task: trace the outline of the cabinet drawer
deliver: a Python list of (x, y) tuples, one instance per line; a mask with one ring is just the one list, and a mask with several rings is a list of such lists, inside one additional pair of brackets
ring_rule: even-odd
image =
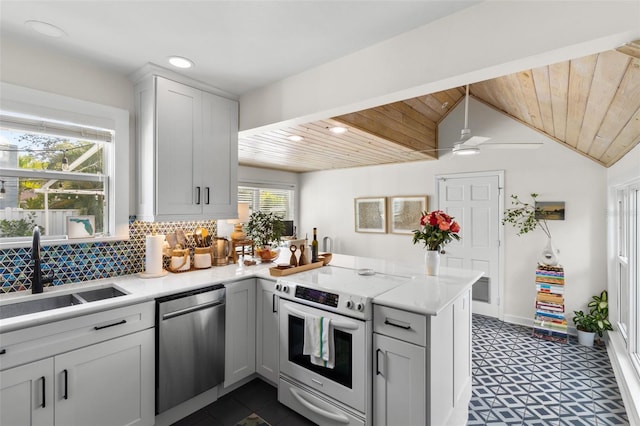
[(5, 351), (0, 357), (0, 370), (2, 370), (72, 350), (146, 329), (154, 327), (155, 323), (155, 302), (146, 302), (141, 304), (132, 305), (45, 324), (4, 333), (0, 337), (0, 349)]
[(427, 317), (423, 315), (396, 309), (380, 305), (374, 305), (373, 319), (374, 321), (374, 332), (422, 346), (426, 346), (427, 338)]

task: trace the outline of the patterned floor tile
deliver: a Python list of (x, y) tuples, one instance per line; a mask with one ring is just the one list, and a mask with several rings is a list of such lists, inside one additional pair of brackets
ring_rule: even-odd
[(574, 426), (629, 425), (628, 420), (606, 349), (602, 347), (588, 348), (578, 345), (576, 337), (570, 336), (566, 344), (543, 340), (533, 337), (529, 328), (501, 322), (493, 318), (473, 315), (473, 379), (472, 398), (469, 408), (469, 425), (516, 425), (549, 426), (570, 425)]

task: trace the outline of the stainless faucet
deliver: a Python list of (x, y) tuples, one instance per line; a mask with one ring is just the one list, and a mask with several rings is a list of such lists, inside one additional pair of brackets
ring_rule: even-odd
[(43, 277), (42, 275), (40, 253), (40, 234), (39, 227), (35, 225), (33, 232), (32, 255), (32, 260), (34, 261), (33, 272), (31, 282), (31, 289), (34, 294), (43, 292), (43, 284), (49, 283), (53, 282), (54, 278), (53, 272), (49, 276)]

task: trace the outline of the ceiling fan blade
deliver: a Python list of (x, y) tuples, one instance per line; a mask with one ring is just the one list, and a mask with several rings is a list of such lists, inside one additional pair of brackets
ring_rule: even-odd
[(487, 143), (482, 145), (482, 149), (538, 149), (544, 144), (540, 142), (534, 142), (528, 143), (524, 142), (520, 143), (510, 143), (506, 142), (504, 143)]
[(492, 138), (487, 137), (477, 136), (471, 136), (471, 137), (467, 139), (463, 142), (460, 144), (466, 147), (477, 146), (481, 144), (483, 144), (487, 141), (491, 139)]

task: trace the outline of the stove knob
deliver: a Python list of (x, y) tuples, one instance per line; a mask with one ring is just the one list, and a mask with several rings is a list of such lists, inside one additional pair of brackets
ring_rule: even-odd
[(285, 284), (283, 284), (282, 287), (282, 291), (286, 293), (290, 292), (289, 291), (289, 287)]
[(353, 309), (354, 308), (354, 304), (352, 300), (348, 300), (346, 303), (346, 308), (351, 309)]
[(280, 291), (282, 288), (281, 284), (279, 283), (278, 282), (275, 286), (275, 290), (278, 291)]
[(357, 311), (362, 312), (364, 311), (364, 304), (362, 303), (358, 303), (356, 306)]

